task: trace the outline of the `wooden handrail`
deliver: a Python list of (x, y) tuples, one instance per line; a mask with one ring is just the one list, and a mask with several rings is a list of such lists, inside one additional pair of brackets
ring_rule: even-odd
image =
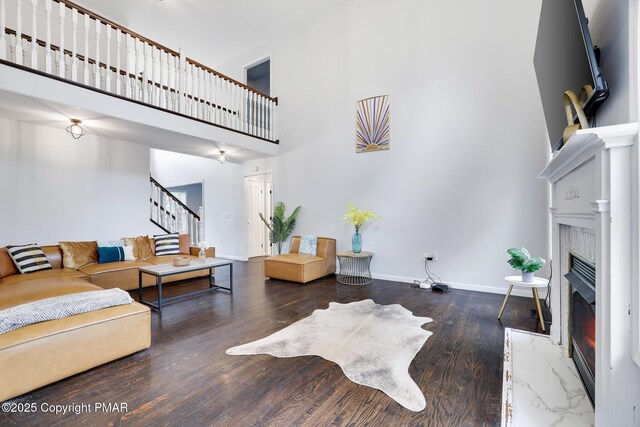
[(150, 177), (150, 182), (159, 187), (162, 191), (166, 193), (175, 201), (185, 209), (192, 215), (197, 219), (200, 220), (200, 218), (198, 214), (197, 214), (188, 207), (178, 199), (168, 190), (160, 184), (151, 176)]
[(270, 100), (275, 102), (276, 106), (278, 103), (278, 97), (272, 97), (246, 85), (236, 80), (231, 78), (208, 67), (192, 59), (187, 57), (185, 61), (191, 64), (230, 82), (246, 89)]
[(94, 20), (98, 19), (102, 23), (110, 25), (112, 27), (130, 35), (135, 38), (154, 46), (176, 57), (180, 57), (180, 53), (166, 47), (124, 27), (87, 9), (72, 2), (67, 0), (52, 0), (55, 2), (60, 3), (71, 9), (76, 9), (81, 14), (85, 15)]

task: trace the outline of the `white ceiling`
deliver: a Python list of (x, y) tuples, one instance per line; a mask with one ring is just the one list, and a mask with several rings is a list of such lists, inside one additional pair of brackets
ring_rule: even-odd
[(88, 9), (167, 47), (176, 50), (182, 48), (185, 55), (211, 67), (215, 67), (256, 46), (294, 27), (302, 25), (344, 0), (162, 0), (80, 0), (76, 2)]

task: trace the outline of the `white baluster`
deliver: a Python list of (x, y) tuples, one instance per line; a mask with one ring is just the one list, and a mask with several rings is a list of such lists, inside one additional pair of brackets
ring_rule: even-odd
[(116, 94), (122, 95), (122, 90), (121, 61), (122, 52), (121, 47), (121, 39), (122, 33), (120, 29), (116, 28)]
[(269, 140), (274, 141), (275, 139), (274, 118), (275, 106), (275, 102), (272, 100), (270, 100), (270, 104), (269, 117), (270, 121), (269, 128)]
[(135, 77), (135, 72), (131, 72), (134, 67), (134, 60), (132, 51), (133, 41), (131, 35), (127, 33), (125, 36), (126, 50), (126, 62), (125, 85), (125, 96), (130, 99), (133, 98), (132, 93), (132, 82), (130, 76), (132, 73)]
[(72, 11), (72, 50), (71, 73), (71, 78), (74, 82), (78, 82), (78, 75), (77, 52), (77, 30), (78, 14), (78, 10), (74, 8)]
[(208, 97), (210, 103), (208, 111), (208, 122), (215, 122), (215, 118), (214, 87), (215, 86), (214, 79), (214, 73), (208, 73), (208, 83), (209, 93)]
[(158, 101), (157, 105), (161, 108), (167, 108), (167, 95), (164, 89), (168, 77), (166, 73), (167, 71), (167, 66), (166, 59), (168, 54), (164, 50), (158, 49), (158, 60), (160, 61), (160, 65), (158, 67), (158, 93), (157, 97)]
[(215, 76), (214, 81), (214, 87), (215, 85), (214, 92), (214, 123), (219, 124), (220, 124), (220, 111), (219, 107), (220, 103), (220, 83), (221, 79), (217, 76)]
[(278, 109), (275, 104), (274, 107), (273, 114), (274, 116), (273, 121), (273, 125), (274, 133), (273, 140), (276, 141), (278, 140), (278, 131), (277, 133), (278, 127), (277, 129), (278, 121)]
[(266, 123), (266, 99), (264, 96), (260, 96), (260, 101), (261, 107), (260, 105), (261, 117), (261, 136), (266, 139), (266, 132), (267, 128)]
[(37, 14), (37, 10), (38, 0), (31, 0), (31, 6), (32, 24), (31, 33), (32, 31), (31, 38), (32, 36), (31, 43), (31, 65), (30, 63), (31, 68), (36, 69), (38, 68), (37, 62), (38, 62), (37, 50), (38, 46), (37, 41), (37, 19), (36, 21)]
[(142, 46), (141, 45), (142, 60), (141, 64), (142, 78), (142, 98), (143, 102), (148, 103), (148, 58), (147, 60), (148, 50), (147, 43), (141, 40)]
[(204, 211), (202, 206), (200, 206), (198, 210), (198, 215), (200, 219), (197, 222), (198, 227), (196, 228), (197, 240), (193, 243), (204, 241), (205, 236), (204, 231)]
[(60, 77), (66, 78), (66, 60), (64, 52), (65, 28), (64, 24), (66, 11), (66, 6), (64, 3), (60, 3), (59, 11), (60, 37), (58, 61), (58, 69)]
[(243, 87), (239, 87), (239, 129), (244, 132), (246, 132), (246, 89)]
[(100, 44), (101, 22), (98, 18), (95, 21), (95, 37), (96, 41), (95, 64), (95, 87), (99, 89), (101, 88), (100, 60)]
[(152, 46), (146, 42), (143, 42), (143, 52), (144, 56), (143, 61), (144, 66), (143, 71), (143, 79), (144, 97), (143, 99), (145, 103), (151, 103), (151, 99), (150, 95), (152, 90), (152, 86), (149, 82), (152, 77), (151, 67), (152, 63), (151, 54), (151, 50)]
[(256, 136), (261, 136), (262, 129), (261, 114), (261, 99), (262, 97), (260, 95), (256, 94), (255, 102), (256, 108)]
[(143, 86), (141, 82), (141, 71), (143, 71), (142, 60), (141, 47), (142, 49), (141, 41), (136, 38), (135, 41), (135, 73), (134, 71), (135, 79), (135, 92), (134, 99), (138, 100), (142, 100), (142, 90)]
[(204, 120), (206, 117), (206, 108), (207, 106), (205, 96), (206, 91), (205, 90), (205, 74), (206, 72), (202, 67), (199, 71), (199, 83), (198, 92), (200, 101), (199, 105), (200, 109), (199, 118)]
[(178, 106), (176, 101), (176, 95), (178, 91), (178, 62), (179, 58), (170, 54), (167, 54), (167, 98), (167, 108), (173, 111), (178, 111)]
[(180, 56), (178, 66), (179, 64), (179, 89), (180, 93), (178, 94), (179, 98), (178, 108), (178, 112), (185, 113), (185, 103), (186, 101), (184, 92), (186, 87), (186, 72), (185, 68), (186, 66), (184, 56), (180, 48)]
[(6, 36), (6, 17), (5, 0), (0, 0), (0, 59), (5, 60), (7, 59)]
[(230, 82), (230, 113), (231, 125), (230, 127), (235, 129), (237, 124), (236, 119), (237, 119), (237, 115), (235, 114), (236, 110), (235, 100), (236, 84), (232, 82)]
[(111, 40), (113, 28), (107, 23), (105, 28), (106, 32), (106, 45), (105, 78), (105, 90), (111, 93)]
[(264, 99), (261, 95), (257, 95), (257, 103), (258, 125), (258, 136), (263, 137), (264, 126), (263, 109), (263, 99)]
[(161, 77), (160, 58), (162, 51), (152, 45), (152, 51), (154, 60), (153, 65), (153, 103), (156, 107), (160, 105), (160, 96), (162, 87), (161, 82)]
[(84, 28), (83, 26), (84, 34), (84, 53), (83, 76), (83, 82), (86, 86), (90, 84), (90, 75), (89, 52), (89, 37), (90, 19), (89, 15), (85, 13), (84, 16)]
[(240, 99), (241, 95), (241, 87), (237, 83), (234, 87), (234, 105), (235, 117), (234, 115), (235, 123), (235, 129), (240, 130), (242, 129), (241, 116), (241, 103)]
[(249, 101), (250, 109), (250, 126), (251, 124), (250, 134), (254, 135), (258, 134), (256, 132), (256, 96), (255, 92), (251, 91), (250, 92), (250, 103)]
[(16, 34), (15, 57), (15, 63), (21, 65), (23, 64), (23, 53), (22, 30), (22, 21), (21, 4), (21, 0), (16, 0), (16, 8), (17, 6), (16, 15), (17, 20), (16, 25)]
[(191, 101), (190, 105), (191, 105), (189, 114), (193, 117), (197, 115), (196, 97), (195, 88), (197, 80), (196, 79), (196, 67), (192, 64), (190, 64), (189, 83), (190, 81), (189, 88), (189, 93), (191, 96)]

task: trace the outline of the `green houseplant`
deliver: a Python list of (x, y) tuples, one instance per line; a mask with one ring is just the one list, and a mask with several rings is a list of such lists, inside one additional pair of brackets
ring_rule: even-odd
[(355, 228), (355, 232), (352, 238), (352, 252), (357, 253), (361, 253), (362, 241), (361, 236), (359, 232), (361, 227), (367, 222), (374, 219), (381, 219), (383, 218), (373, 211), (364, 211), (358, 208), (350, 201), (348, 201), (345, 213), (341, 219), (354, 226)]
[(506, 251), (512, 257), (507, 261), (513, 268), (522, 271), (522, 281), (526, 283), (532, 283), (534, 279), (534, 273), (543, 267), (546, 261), (541, 257), (532, 258), (529, 252), (526, 248), (523, 247), (519, 248), (511, 248)]
[(286, 207), (284, 202), (276, 202), (270, 224), (261, 213), (259, 214), (260, 218), (265, 224), (269, 230), (269, 234), (270, 242), (277, 245), (278, 254), (281, 254), (282, 247), (282, 243), (286, 241), (292, 233), (295, 227), (297, 217), (301, 208), (301, 206), (296, 207), (289, 217), (286, 217)]

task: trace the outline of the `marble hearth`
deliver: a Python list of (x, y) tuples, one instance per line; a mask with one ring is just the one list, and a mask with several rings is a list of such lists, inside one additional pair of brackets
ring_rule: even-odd
[(551, 310), (554, 318), (551, 327), (551, 341), (561, 349), (558, 357), (568, 358), (570, 350), (570, 286), (564, 276), (569, 270), (571, 253), (596, 266), (596, 335), (595, 426), (638, 426), (640, 415), (635, 413), (640, 401), (640, 345), (640, 294), (638, 290), (639, 264), (638, 260), (639, 218), (638, 202), (640, 189), (638, 174), (638, 123), (630, 124), (582, 130), (576, 133), (539, 176), (551, 182), (552, 192), (550, 211), (552, 215), (552, 255), (554, 270), (551, 288)]

